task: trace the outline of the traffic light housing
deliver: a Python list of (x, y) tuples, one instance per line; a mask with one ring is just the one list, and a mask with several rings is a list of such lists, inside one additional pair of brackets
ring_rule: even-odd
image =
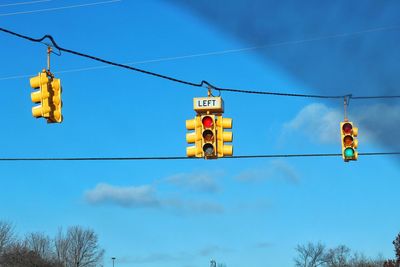
[(202, 138), (201, 133), (202, 129), (201, 118), (198, 114), (195, 118), (190, 120), (186, 120), (186, 128), (189, 130), (193, 130), (195, 131), (186, 134), (186, 139), (187, 143), (192, 144), (192, 143), (195, 145), (186, 148), (186, 153), (188, 157), (203, 157), (202, 142)]
[(341, 131), (342, 153), (343, 161), (347, 162), (351, 160), (355, 160), (354, 161), (358, 159), (358, 153), (356, 150), (358, 147), (358, 141), (355, 137), (359, 136), (358, 135), (358, 128), (354, 127), (353, 123), (348, 121), (347, 121), (340, 123)]
[(53, 75), (45, 70), (44, 70), (35, 77), (30, 78), (30, 86), (37, 91), (31, 92), (31, 98), (32, 102), (41, 104), (32, 108), (32, 114), (36, 119), (41, 117), (46, 118), (48, 123), (61, 123), (63, 119), (61, 110), (62, 108), (61, 91), (62, 93), (61, 83), (60, 79), (53, 78)]
[(231, 145), (225, 145), (225, 142), (232, 142), (233, 138), (233, 136), (232, 132), (227, 132), (223, 130), (226, 129), (231, 129), (232, 127), (232, 119), (230, 118), (223, 118), (221, 114), (217, 116), (217, 121), (216, 125), (217, 129), (217, 155), (218, 157), (231, 156), (233, 155), (233, 146)]
[(202, 115), (200, 116), (201, 120), (201, 126), (202, 148), (203, 154), (206, 159), (210, 159), (217, 158), (217, 148), (216, 121), (216, 116), (207, 114), (208, 115)]

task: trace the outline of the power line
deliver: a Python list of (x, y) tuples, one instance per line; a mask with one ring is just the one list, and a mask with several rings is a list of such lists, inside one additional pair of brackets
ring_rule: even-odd
[(17, 15), (24, 14), (38, 13), (40, 12), (53, 11), (58, 10), (69, 9), (73, 8), (91, 6), (105, 4), (117, 2), (119, 2), (122, 0), (111, 0), (109, 1), (105, 1), (90, 3), (84, 4), (74, 5), (59, 7), (50, 8), (33, 10), (23, 11), (8, 13), (6, 13), (0, 14), (0, 17), (7, 16)]
[(22, 5), (34, 4), (46, 2), (50, 2), (53, 0), (35, 0), (37, 1), (32, 1), (20, 2), (5, 4), (1, 4), (0, 7), (6, 7)]
[[(55, 42), (54, 38), (50, 35), (46, 35), (41, 38), (34, 38), (27, 36), (2, 28), (0, 28), (0, 31), (2, 31), (17, 37), (28, 40), (34, 42), (42, 43), (53, 46), (59, 50), (68, 53), (87, 58), (104, 63), (110, 65), (119, 67), (131, 70), (156, 77), (187, 85), (195, 87), (207, 87), (214, 90), (231, 92), (252, 94), (267, 95), (281, 96), (296, 97), (315, 98), (334, 99), (352, 98), (353, 99), (387, 99), (400, 98), (400, 95), (384, 96), (358, 96), (356, 97), (351, 94), (343, 95), (329, 95), (331, 96), (324, 95), (306, 94), (288, 93), (272, 92), (264, 91), (248, 90), (229, 88), (223, 88), (215, 86), (208, 82), (203, 80), (199, 83), (195, 83), (153, 72), (137, 68), (127, 65), (119, 63), (114, 62), (104, 59), (61, 47)], [(42, 42), (46, 39), (50, 40), (51, 44), (46, 43)]]
[[(33, 158), (35, 157), (15, 158), (0, 158), (0, 161), (132, 161), (155, 160), (173, 160), (204, 159), (202, 158), (192, 158), (180, 156), (167, 156), (163, 157), (58, 157), (60, 158), (53, 157)], [(319, 153), (317, 154), (276, 154), (254, 155), (244, 155), (224, 157), (226, 159), (234, 159), (257, 158), (288, 158), (311, 157), (332, 157), (343, 156), (339, 153)], [(365, 153), (358, 153), (358, 155), (363, 156), (373, 156), (396, 155), (400, 155), (400, 152), (369, 152)]]
[[(247, 47), (229, 49), (223, 50), (211, 51), (186, 55), (164, 57), (152, 59), (131, 62), (123, 63), (121, 64), (128, 65), (134, 65), (150, 63), (162, 62), (185, 59), (201, 57), (220, 55), (242, 52), (273, 47), (304, 43), (344, 37), (347, 37), (359, 35), (367, 33), (383, 31), (394, 30), (399, 30), (400, 26), (392, 26), (386, 27), (373, 28), (361, 31), (346, 33), (337, 34), (311, 38), (306, 39), (278, 42), (262, 45)], [(64, 70), (54, 71), (55, 74), (77, 72), (95, 70), (113, 67), (110, 65), (100, 65), (91, 67), (77, 68)], [(26, 74), (24, 75), (16, 75), (4, 77), (0, 77), (0, 81), (2, 80), (6, 80), (24, 78), (29, 78), (35, 74)]]

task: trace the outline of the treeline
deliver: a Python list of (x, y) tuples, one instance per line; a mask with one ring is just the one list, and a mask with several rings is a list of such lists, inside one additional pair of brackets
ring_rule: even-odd
[(295, 249), (298, 255), (294, 258), (295, 266), (298, 267), (400, 267), (400, 232), (393, 242), (396, 259), (384, 259), (381, 257), (374, 259), (369, 258), (362, 254), (356, 252), (352, 252), (351, 249), (344, 245), (340, 245), (333, 248), (327, 248), (324, 244), (318, 243), (317, 244), (311, 243), (303, 245), (298, 245)]
[(0, 267), (94, 267), (101, 266), (103, 260), (104, 250), (99, 247), (97, 234), (92, 229), (85, 229), (79, 226), (73, 226), (68, 228), (65, 232), (60, 228), (55, 237), (51, 238), (43, 233), (31, 233), (22, 238), (18, 238), (14, 231), (14, 227), (11, 223), (0, 221)]

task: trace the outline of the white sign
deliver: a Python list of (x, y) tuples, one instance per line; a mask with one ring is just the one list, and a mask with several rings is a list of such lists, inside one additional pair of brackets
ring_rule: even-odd
[(217, 112), (221, 112), (221, 114), (224, 110), (222, 97), (201, 97), (199, 98), (195, 98), (193, 99), (194, 103), (194, 110), (198, 112), (210, 111)]

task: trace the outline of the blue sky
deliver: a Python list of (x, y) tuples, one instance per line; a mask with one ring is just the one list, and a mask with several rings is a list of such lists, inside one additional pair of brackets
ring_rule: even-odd
[[(391, 242), (400, 230), (397, 189), (400, 185), (398, 157), (362, 157), (356, 162), (344, 163), (340, 157), (276, 159), (233, 159), (157, 161), (97, 161), (0, 162), (1, 203), (0, 218), (14, 223), (19, 234), (38, 231), (54, 236), (58, 227), (77, 225), (93, 228), (99, 235), (101, 246), (106, 249), (104, 266), (111, 266), (111, 257), (116, 257), (116, 266), (166, 266), (195, 267), (208, 266), (211, 258), (231, 266), (293, 266), (296, 244), (321, 241), (329, 246), (344, 244), (373, 258), (381, 253), (385, 258), (394, 257)], [(47, 125), (43, 119), (34, 119), (31, 114), (29, 78), (46, 66), (46, 46), (0, 33), (0, 44), (3, 129), (0, 134), (0, 157), (118, 157), (185, 156), (185, 121), (194, 117), (192, 98), (207, 95), (207, 91), (113, 67), (65, 53), (60, 56), (52, 55), (52, 70), (62, 83), (64, 123)], [(32, 4), (5, 6), (15, 1), (2, 1), (0, 5), (1, 27), (34, 37), (51, 34), (60, 46), (99, 57), (194, 82), (205, 80), (221, 87), (304, 93), (321, 92), (322, 81), (310, 79), (310, 66), (298, 64), (300, 76), (276, 55), (298, 49), (319, 55), (327, 42), (315, 41), (231, 52), (227, 50), (259, 46), (260, 42), (255, 43), (181, 5), (166, 1), (70, 1), (54, 0)], [(334, 101), (228, 93), (224, 92), (225, 116), (233, 119), (234, 155), (309, 153), (340, 153), (339, 123), (343, 117), (342, 100)], [(391, 151), (398, 147), (399, 102), (354, 101), (350, 104), (349, 117), (359, 128), (359, 152)], [(372, 28), (396, 26), (382, 15), (376, 25), (356, 23), (347, 28), (343, 26), (325, 32), (320, 28), (315, 32), (321, 36), (361, 31)], [(344, 42), (349, 39), (375, 46), (376, 32), (351, 37), (343, 36), (332, 39)], [(308, 39), (299, 33), (295, 35), (270, 37), (267, 44)], [(379, 31), (388, 43), (398, 39), (398, 31)], [(387, 60), (374, 56), (382, 66), (398, 66), (397, 53), (395, 59), (384, 65)], [(285, 19), (295, 25), (306, 18), (289, 16)], [(360, 83), (371, 75), (366, 72), (356, 76)], [(326, 77), (327, 72), (320, 66), (313, 71)], [(372, 94), (386, 93), (369, 87), (365, 92)], [(387, 137), (391, 142), (380, 140), (387, 133), (382, 129), (390, 129)], [(368, 56), (369, 49), (363, 51), (361, 59)], [(341, 69), (335, 61), (335, 75)], [(329, 88), (335, 88), (333, 78)], [(339, 88), (345, 82), (337, 80)]]

